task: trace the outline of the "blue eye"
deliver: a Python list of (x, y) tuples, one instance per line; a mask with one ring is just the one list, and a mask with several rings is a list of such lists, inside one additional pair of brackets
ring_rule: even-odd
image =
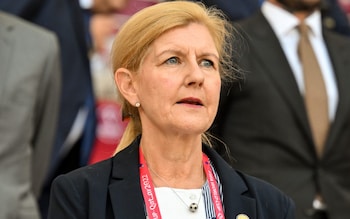
[(179, 59), (176, 57), (172, 57), (168, 59), (167, 59), (165, 63), (170, 64), (178, 64), (179, 63)]
[(208, 60), (202, 60), (200, 64), (201, 65), (205, 67), (210, 67), (214, 66), (214, 63), (212, 61)]

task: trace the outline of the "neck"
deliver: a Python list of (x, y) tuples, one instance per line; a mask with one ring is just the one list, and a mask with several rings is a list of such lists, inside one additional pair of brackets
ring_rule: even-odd
[(302, 21), (316, 10), (316, 8), (312, 10), (294, 10), (283, 4), (276, 0), (267, 0), (271, 3), (289, 12), (299, 19), (301, 21)]
[(157, 137), (153, 138), (148, 136), (143, 135), (140, 142), (140, 146), (146, 159), (148, 163), (153, 164), (154, 169), (158, 166), (165, 169), (165, 167), (176, 170), (183, 168), (189, 167), (196, 164), (200, 164), (202, 159), (202, 144), (200, 135), (195, 138), (177, 137), (172, 138), (168, 136), (164, 137)]
[(149, 168), (153, 183), (156, 187), (167, 187), (171, 188), (192, 189), (197, 189), (202, 188), (205, 181), (206, 180), (205, 175), (203, 168), (203, 165), (199, 167), (197, 172), (199, 173), (188, 175), (187, 177), (177, 176), (173, 176), (166, 178), (162, 176), (154, 170), (149, 166), (148, 165)]
[(310, 14), (311, 13), (299, 12), (295, 12), (293, 13), (295, 17), (296, 16), (299, 20), (300, 21), (304, 21)]
[(171, 142), (161, 142), (150, 141), (142, 137), (140, 145), (143, 155), (147, 163), (148, 168), (150, 169), (150, 173), (156, 187), (160, 187), (187, 188), (201, 188), (204, 182), (203, 178), (202, 155), (202, 149), (201, 142), (193, 145), (186, 145), (186, 147), (180, 144), (178, 145)]

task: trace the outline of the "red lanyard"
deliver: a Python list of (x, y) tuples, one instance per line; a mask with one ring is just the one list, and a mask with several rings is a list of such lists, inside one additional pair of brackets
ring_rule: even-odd
[(225, 219), (224, 213), (223, 211), (221, 197), (219, 192), (218, 185), (213, 173), (212, 169), (210, 165), (209, 159), (206, 154), (203, 153), (203, 165), (206, 175), (209, 185), (211, 196), (215, 211), (216, 215), (216, 219)]
[(144, 200), (145, 202), (148, 218), (149, 219), (161, 219), (161, 216), (159, 208), (158, 203), (154, 189), (154, 185), (153, 185), (149, 171), (142, 152), (141, 147), (139, 150), (140, 168), (139, 166), (140, 172), (140, 182)]
[[(162, 219), (160, 212), (159, 207), (154, 188), (148, 168), (142, 152), (141, 147), (139, 150), (140, 168), (139, 166), (140, 172), (140, 182), (144, 200), (145, 202), (147, 214), (149, 219)], [(217, 182), (212, 171), (208, 157), (203, 153), (203, 164), (206, 175), (209, 185), (211, 196), (215, 211), (217, 219), (225, 219), (225, 218), (222, 206), (221, 197), (219, 191)]]

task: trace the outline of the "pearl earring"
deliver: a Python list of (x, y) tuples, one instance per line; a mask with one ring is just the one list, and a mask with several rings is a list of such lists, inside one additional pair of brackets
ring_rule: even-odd
[(135, 105), (135, 107), (139, 108), (141, 104), (139, 103), (141, 102), (136, 102)]

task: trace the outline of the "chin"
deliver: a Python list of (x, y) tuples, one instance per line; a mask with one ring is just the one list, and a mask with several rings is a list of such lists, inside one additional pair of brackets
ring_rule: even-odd
[(207, 125), (209, 124), (203, 124), (192, 122), (194, 123), (189, 123), (187, 122), (182, 128), (185, 132), (186, 133), (188, 134), (193, 133), (195, 135), (200, 135), (207, 131), (208, 130), (210, 126)]

